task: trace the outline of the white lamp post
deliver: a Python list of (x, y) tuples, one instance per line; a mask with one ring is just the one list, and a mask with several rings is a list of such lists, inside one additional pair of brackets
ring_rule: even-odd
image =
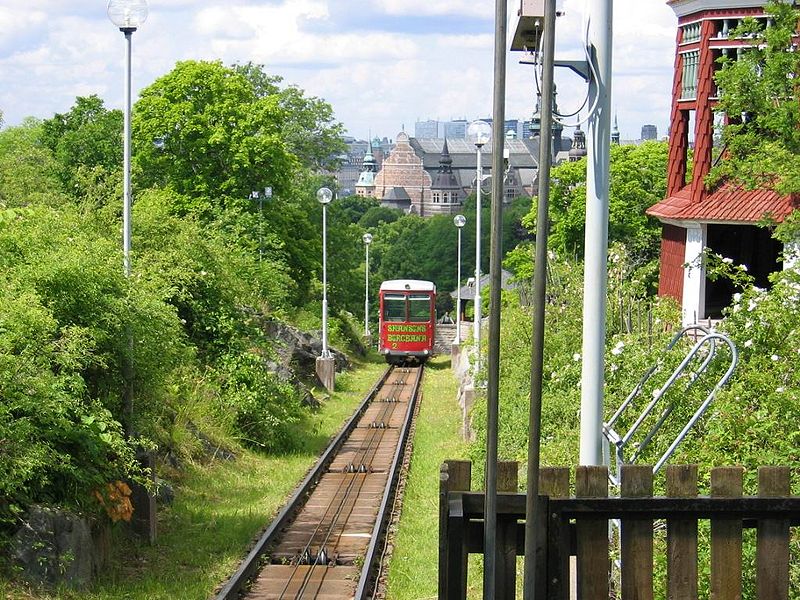
[(480, 372), (481, 328), (481, 298), (480, 294), (481, 250), (481, 188), (482, 170), (481, 159), (482, 147), (491, 140), (491, 125), (481, 120), (475, 120), (470, 123), (467, 129), (467, 138), (475, 145), (477, 162), (476, 169), (476, 256), (475, 279), (474, 318), (474, 339), (476, 347), (476, 373)]
[(462, 229), (466, 222), (466, 218), (461, 214), (455, 216), (453, 220), (454, 224), (457, 228), (458, 233), (457, 254), (457, 291), (456, 324), (456, 332), (455, 343), (460, 345), (461, 341), (461, 241)]
[(370, 334), (369, 329), (369, 251), (369, 247), (373, 240), (373, 236), (369, 233), (365, 233), (362, 237), (363, 242), (365, 246), (365, 260), (366, 264), (365, 269), (365, 305), (364, 328), (364, 335), (368, 338)]
[(123, 207), (123, 250), (124, 272), (126, 276), (130, 276), (131, 270), (130, 258), (131, 244), (131, 207), (132, 203), (131, 190), (131, 130), (130, 126), (131, 116), (131, 42), (133, 32), (146, 20), (148, 11), (146, 0), (109, 0), (107, 7), (107, 14), (112, 23), (117, 26), (126, 38), (124, 93), (124, 153), (123, 164), (124, 174)]
[(331, 202), (333, 195), (330, 189), (326, 187), (322, 187), (317, 191), (316, 195), (318, 202), (322, 205), (323, 217), (323, 226), (322, 230), (323, 238), (323, 289), (322, 312), (322, 358), (328, 358), (330, 355), (328, 348), (327, 323), (328, 310), (327, 297), (327, 228), (326, 207)]

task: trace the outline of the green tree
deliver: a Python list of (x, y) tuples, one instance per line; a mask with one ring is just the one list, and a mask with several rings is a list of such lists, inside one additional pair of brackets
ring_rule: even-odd
[(765, 187), (774, 188), (783, 193), (800, 192), (800, 105), (798, 101), (798, 79), (800, 75), (800, 55), (797, 51), (795, 39), (800, 12), (792, 3), (770, 2), (764, 9), (771, 19), (770, 27), (764, 27), (764, 22), (749, 18), (731, 35), (748, 38), (749, 45), (737, 59), (722, 57), (722, 68), (715, 74), (720, 90), (719, 110), (730, 117), (722, 132), (726, 151), (726, 157), (712, 172), (708, 182), (715, 183), (724, 179), (742, 182), (751, 187)]
[[(612, 146), (610, 162), (609, 235), (609, 242), (619, 241), (624, 243), (632, 254), (642, 261), (654, 259), (657, 255), (660, 226), (657, 220), (644, 214), (646, 209), (662, 199), (665, 195), (668, 148), (665, 142), (648, 142), (638, 146)], [(586, 158), (579, 161), (563, 163), (553, 169), (551, 177), (550, 217), (551, 221), (550, 247), (565, 256), (582, 256), (585, 231), (586, 183)], [(535, 229), (536, 206), (525, 220), (532, 233)]]
[(315, 169), (334, 168), (337, 164), (339, 155), (346, 149), (342, 138), (344, 131), (342, 125), (335, 121), (333, 110), (330, 104), (316, 97), (306, 97), (301, 89), (295, 86), (280, 87), (282, 77), (267, 74), (264, 70), (264, 66), (249, 62), (242, 65), (235, 65), (234, 69), (246, 77), (251, 83), (259, 98), (275, 97), (286, 115), (281, 128), (281, 133), (290, 150), (301, 162), (304, 166)]
[(289, 191), (298, 163), (281, 134), (286, 115), (275, 95), (260, 97), (249, 80), (242, 74), (218, 62), (184, 61), (142, 91), (134, 109), (132, 130), (139, 185), (169, 187), (185, 198), (186, 205), (175, 207), (180, 212), (194, 212), (208, 219), (219, 216), (226, 208), (243, 206), (252, 191), (271, 186), (275, 195), (280, 196)]
[(373, 228), (385, 224), (392, 223), (403, 216), (403, 212), (399, 210), (377, 205), (368, 209), (362, 216), (359, 221), (359, 225), (365, 228)]
[(56, 115), (42, 122), (41, 141), (52, 153), (59, 166), (59, 175), (65, 190), (80, 196), (87, 171), (95, 173), (95, 177), (105, 178), (120, 171), (122, 163), (122, 144), (123, 122), (122, 112), (118, 110), (106, 110), (102, 99), (95, 95), (87, 97), (78, 97), (69, 112)]
[(21, 125), (8, 128), (0, 132), (0, 200), (8, 207), (16, 207), (40, 204), (54, 205), (63, 202), (62, 185), (59, 175), (60, 168), (49, 148), (42, 143), (42, 122), (29, 117)]

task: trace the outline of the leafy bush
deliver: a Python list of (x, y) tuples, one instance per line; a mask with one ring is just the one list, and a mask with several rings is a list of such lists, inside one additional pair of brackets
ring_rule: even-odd
[(263, 357), (254, 352), (230, 353), (222, 358), (216, 372), (219, 382), (221, 410), (228, 414), (236, 434), (247, 445), (270, 451), (286, 451), (295, 449), (300, 441), (294, 433), (303, 416), (303, 411), (297, 391), (289, 384), (279, 380), (275, 374), (266, 371)]
[(93, 505), (90, 491), (103, 487), (110, 481), (137, 476), (138, 471), (133, 448), (124, 440), (120, 424), (102, 404), (88, 397), (81, 372), (92, 359), (92, 343), (85, 329), (76, 325), (62, 327), (33, 291), (5, 277), (0, 281), (0, 398), (0, 509), (0, 525), (9, 524), (32, 502), (65, 502), (79, 506)]

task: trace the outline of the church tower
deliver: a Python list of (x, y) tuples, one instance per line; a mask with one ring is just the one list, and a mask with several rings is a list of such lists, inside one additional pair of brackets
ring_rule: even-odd
[(449, 152), (447, 139), (445, 137), (440, 159), (438, 173), (432, 178), (431, 189), (432, 203), (428, 214), (450, 214), (459, 210), (463, 201), (463, 191), (452, 169), (453, 160)]
[(375, 183), (376, 163), (373, 152), (373, 144), (370, 140), (367, 153), (364, 158), (363, 165), (364, 168), (360, 175), (355, 187), (357, 195), (363, 197), (375, 197)]

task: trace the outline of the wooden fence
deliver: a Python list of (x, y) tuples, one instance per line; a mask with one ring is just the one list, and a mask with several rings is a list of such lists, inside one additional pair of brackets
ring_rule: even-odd
[[(758, 468), (759, 496), (743, 496), (743, 469), (739, 467), (719, 467), (711, 470), (711, 496), (698, 496), (697, 465), (667, 466), (666, 471), (666, 497), (653, 497), (653, 474), (650, 466), (628, 465), (622, 467), (620, 498), (608, 497), (608, 475), (606, 467), (577, 467), (575, 474), (575, 497), (570, 497), (570, 471), (566, 468), (542, 468), (540, 479), (539, 541), (536, 559), (536, 598), (565, 600), (570, 597), (571, 562), (579, 599), (595, 600), (609, 598), (646, 600), (654, 598), (654, 520), (666, 520), (667, 597), (671, 600), (696, 600), (698, 596), (698, 520), (710, 520), (710, 587), (713, 600), (742, 600), (742, 529), (757, 529), (756, 584), (758, 600), (789, 600), (789, 562), (800, 558), (789, 556), (791, 528), (800, 525), (800, 497), (791, 497), (789, 467), (762, 467)], [(440, 474), (440, 518), (439, 599), (466, 599), (468, 553), (483, 553), (483, 525), (484, 493), (470, 491), (471, 464), (467, 461), (445, 461)], [(524, 553), (525, 495), (517, 493), (517, 463), (498, 464), (497, 573), (496, 600), (516, 597), (516, 558)], [(620, 520), (620, 589), (610, 590), (611, 556), (609, 521)]]

